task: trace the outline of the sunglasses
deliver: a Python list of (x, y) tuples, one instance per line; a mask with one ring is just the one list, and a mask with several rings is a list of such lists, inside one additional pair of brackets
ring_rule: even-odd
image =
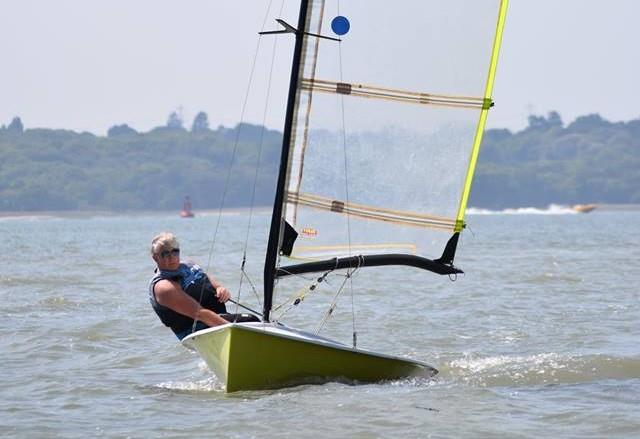
[(168, 250), (164, 250), (160, 252), (160, 256), (163, 258), (166, 258), (170, 256), (179, 256), (180, 254), (180, 249), (178, 248), (173, 248), (175, 249)]

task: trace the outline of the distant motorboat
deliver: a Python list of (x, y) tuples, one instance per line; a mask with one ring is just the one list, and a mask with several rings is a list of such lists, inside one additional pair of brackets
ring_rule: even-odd
[(594, 204), (579, 204), (572, 206), (573, 210), (579, 213), (588, 213), (596, 209), (596, 205)]
[(192, 205), (189, 196), (186, 196), (184, 201), (183, 204), (183, 208), (181, 212), (180, 213), (180, 217), (185, 218), (191, 218), (195, 216), (191, 209), (192, 209)]

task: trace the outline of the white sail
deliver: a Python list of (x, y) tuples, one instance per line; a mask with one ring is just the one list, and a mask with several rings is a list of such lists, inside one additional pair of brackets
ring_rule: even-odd
[[(458, 0), (413, 2), (415, 9), (408, 13), (402, 4), (379, 0), (340, 2), (329, 0), (310, 1), (296, 95), (282, 217), (299, 232), (291, 257), (309, 259), (366, 254), (403, 253), (435, 258), (441, 255), (448, 240), (463, 227), (464, 214), (485, 119), (491, 104), (491, 92), (506, 2), (498, 0)], [(331, 21), (337, 14), (351, 19), (351, 30), (339, 42), (310, 35), (318, 34), (337, 38), (331, 29)]]

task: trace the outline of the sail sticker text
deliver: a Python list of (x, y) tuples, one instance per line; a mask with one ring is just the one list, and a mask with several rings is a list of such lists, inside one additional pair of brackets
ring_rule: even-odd
[(302, 228), (301, 232), (304, 237), (313, 238), (317, 237), (318, 233), (319, 232), (315, 229), (310, 227), (304, 227), (306, 228)]

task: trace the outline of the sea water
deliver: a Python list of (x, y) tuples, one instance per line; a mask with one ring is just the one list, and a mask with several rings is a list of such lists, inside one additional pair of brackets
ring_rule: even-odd
[[(0, 219), (0, 437), (231, 437), (362, 437), (640, 437), (640, 212), (602, 211), (580, 215), (556, 208), (546, 212), (477, 212), (468, 217), (469, 227), (461, 239), (456, 264), (466, 272), (454, 280), (410, 268), (361, 268), (350, 282), (337, 273), (295, 308), (280, 307), (281, 320), (316, 332), (336, 292), (342, 288), (336, 309), (320, 333), (350, 344), (355, 329), (359, 347), (422, 360), (441, 370), (436, 379), (409, 379), (362, 385), (335, 383), (301, 386), (278, 390), (227, 394), (197, 354), (185, 349), (153, 313), (147, 299), (147, 283), (154, 266), (149, 254), (150, 239), (161, 230), (176, 231), (184, 254), (206, 267), (247, 305), (260, 309), (261, 235), (268, 223), (268, 213), (243, 211), (201, 214), (192, 219), (179, 219), (175, 213), (116, 215), (101, 214), (12, 216)], [(287, 285), (279, 283), (276, 303), (284, 303), (315, 280), (307, 275)], [(248, 257), (247, 278), (240, 284), (240, 265), (246, 247)]]

